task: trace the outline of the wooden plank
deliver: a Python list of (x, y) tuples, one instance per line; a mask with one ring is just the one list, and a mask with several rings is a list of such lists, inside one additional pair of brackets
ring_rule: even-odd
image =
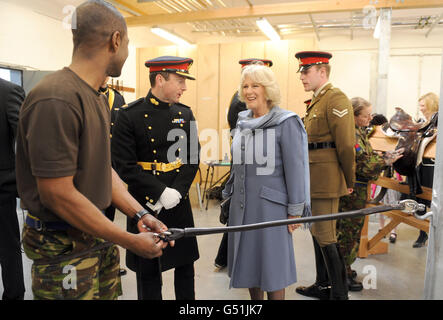
[(273, 67), (271, 68), (274, 73), (276, 79), (280, 89), (281, 96), (281, 100), (280, 107), (286, 109), (288, 108), (287, 94), (288, 90), (288, 64), (289, 58), (295, 60), (295, 56), (289, 57), (289, 52), (288, 41), (281, 41), (277, 42), (267, 41), (265, 43), (265, 58), (273, 61)]
[(392, 219), (388, 225), (386, 226), (380, 231), (371, 239), (368, 242), (368, 250), (375, 247), (376, 244), (388, 234), (392, 230), (399, 224), (402, 222), (401, 219), (394, 219), (396, 218)]
[(254, 18), (272, 16), (280, 16), (304, 14), (310, 14), (334, 12), (360, 11), (367, 6), (371, 5), (375, 8), (407, 9), (443, 7), (443, 0), (437, 0), (406, 1), (390, 0), (381, 0), (375, 1), (371, 4), (366, 0), (314, 0), (312, 1), (307, 1), (280, 3), (276, 3), (260, 5), (239, 7), (231, 7), (215, 9), (169, 14), (162, 14), (146, 15), (138, 17), (132, 17), (126, 18), (128, 26), (160, 25), (213, 20), (235, 19), (246, 18)]
[(402, 215), (402, 212), (391, 211), (387, 211), (389, 212), (381, 213), (391, 218), (396, 219), (403, 223), (405, 223), (411, 226), (424, 231), (427, 232), (429, 231), (429, 221), (427, 220), (420, 220), (414, 217), (415, 216), (408, 215), (406, 216)]
[[(402, 193), (409, 194), (409, 187), (410, 186), (401, 184), (394, 180), (390, 178), (384, 177), (379, 177), (379, 179), (375, 181), (369, 181), (368, 185), (372, 184), (376, 184), (386, 188), (391, 189), (398, 191)], [(432, 201), (432, 189), (427, 187), (422, 187), (423, 191), (423, 193), (415, 196), (419, 198)]]
[(362, 258), (366, 258), (368, 255), (368, 230), (369, 216), (365, 216), (364, 224), (361, 232), (359, 249), (358, 253), (358, 257)]

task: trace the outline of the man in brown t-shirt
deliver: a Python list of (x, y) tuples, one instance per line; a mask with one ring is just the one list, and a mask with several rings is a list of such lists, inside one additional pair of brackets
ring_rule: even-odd
[[(123, 16), (111, 5), (101, 0), (87, 1), (76, 9), (73, 30), (74, 52), (71, 65), (46, 77), (30, 93), (25, 101), (20, 114), (17, 142), (17, 183), (22, 206), (27, 212), (26, 223), (23, 233), (23, 244), (27, 256), (34, 261), (32, 269), (34, 299), (116, 299), (121, 292), (119, 273), (119, 253), (115, 243), (148, 258), (158, 257), (167, 245), (145, 229), (160, 233), (168, 228), (148, 213), (127, 191), (123, 183), (111, 167), (109, 130), (110, 122), (110, 112), (104, 97), (97, 91), (107, 76), (118, 77), (128, 54), (128, 38), (126, 25)], [(109, 207), (111, 203), (130, 217), (138, 219), (139, 234), (131, 234), (114, 225), (101, 211)]]

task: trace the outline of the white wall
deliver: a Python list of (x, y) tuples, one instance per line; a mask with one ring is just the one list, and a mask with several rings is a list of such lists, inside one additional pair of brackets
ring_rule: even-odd
[(72, 40), (71, 31), (63, 28), (62, 22), (33, 12), (33, 11), (11, 4), (0, 1), (0, 64), (9, 64), (22, 66), (38, 70), (57, 70), (69, 64), (71, 60), (72, 50)]
[[(69, 65), (71, 61), (73, 47), (71, 30), (64, 28), (62, 22), (56, 19), (36, 13), (27, 8), (0, 1), (0, 65), (15, 66), (33, 70), (42, 70), (55, 71)], [(136, 48), (130, 45), (129, 50), (129, 57), (122, 71), (122, 76), (118, 79), (123, 81), (124, 87), (136, 88)], [(127, 103), (135, 100), (135, 93), (122, 92)]]
[[(440, 96), (441, 60), (443, 41), (443, 30), (436, 28), (429, 37), (424, 37), (424, 32), (412, 29), (405, 31), (393, 30), (391, 37), (391, 54), (389, 62), (387, 109), (388, 118), (393, 115), (397, 106), (402, 108), (413, 117), (418, 117), (418, 98), (428, 92), (433, 92)], [(332, 69), (331, 82), (345, 92), (349, 98), (360, 96), (372, 102), (375, 102), (376, 84), (376, 74), (378, 43), (368, 32), (354, 32), (354, 40), (351, 40), (349, 32), (335, 35), (329, 32), (320, 34), (321, 38), (317, 44), (319, 49), (331, 52), (334, 56), (331, 60)]]

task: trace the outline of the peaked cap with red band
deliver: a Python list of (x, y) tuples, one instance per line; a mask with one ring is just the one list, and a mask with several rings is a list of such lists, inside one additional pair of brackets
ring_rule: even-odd
[(145, 62), (145, 66), (149, 68), (150, 73), (159, 72), (165, 72), (174, 73), (192, 80), (196, 80), (194, 76), (189, 74), (189, 69), (193, 63), (193, 60), (189, 58), (185, 58), (173, 56), (162, 56)]
[(265, 59), (250, 58), (248, 59), (243, 59), (239, 61), (239, 64), (241, 64), (243, 68), (248, 65), (252, 64), (255, 62), (262, 62), (265, 66), (272, 67), (273, 63), (271, 60)]
[(295, 57), (299, 60), (299, 68), (297, 72), (301, 72), (306, 70), (310, 68), (310, 67), (314, 65), (325, 64), (329, 64), (329, 59), (331, 59), (333, 55), (327, 52), (315, 51), (303, 51), (301, 52), (296, 53)]

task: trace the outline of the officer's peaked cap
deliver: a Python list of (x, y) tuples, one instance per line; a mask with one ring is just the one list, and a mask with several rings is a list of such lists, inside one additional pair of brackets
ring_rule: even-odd
[(239, 61), (239, 65), (240, 63), (242, 66), (242, 68), (253, 63), (258, 61), (262, 62), (265, 66), (272, 67), (273, 63), (272, 61), (267, 59), (250, 58), (248, 59), (243, 59)]
[(192, 80), (195, 80), (195, 77), (189, 73), (189, 69), (193, 63), (193, 59), (173, 56), (162, 56), (145, 62), (145, 66), (149, 68), (150, 73), (159, 72), (165, 72), (174, 73)]
[(306, 70), (310, 68), (311, 66), (316, 65), (325, 64), (329, 64), (329, 60), (332, 58), (332, 54), (327, 52), (315, 51), (304, 51), (296, 53), (295, 57), (299, 60), (299, 68), (297, 72), (301, 72)]

